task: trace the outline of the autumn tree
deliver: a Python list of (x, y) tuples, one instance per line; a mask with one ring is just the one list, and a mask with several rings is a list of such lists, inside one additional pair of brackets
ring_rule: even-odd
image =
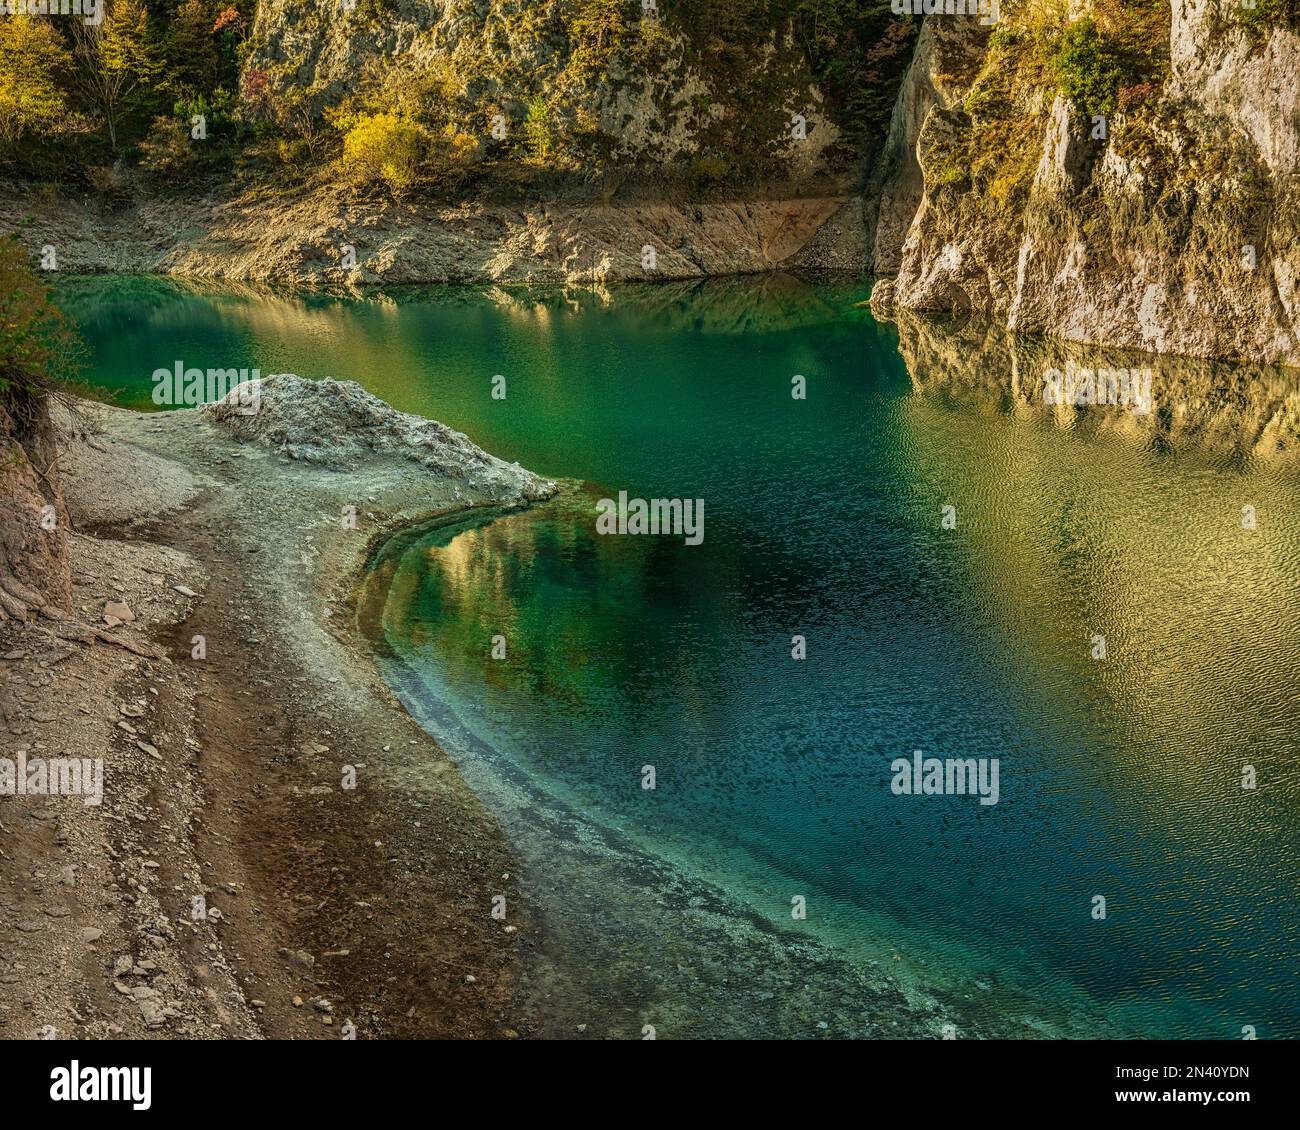
[(7, 18), (0, 21), (0, 140), (9, 151), (32, 135), (51, 135), (59, 132), (67, 118), (68, 108), (65, 86), (72, 71), (72, 60), (52, 21), (33, 18)]

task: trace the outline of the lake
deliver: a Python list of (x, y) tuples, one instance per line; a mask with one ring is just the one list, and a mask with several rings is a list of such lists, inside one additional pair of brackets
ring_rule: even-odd
[[(777, 1037), (1050, 1036), (1221, 1038), (1299, 1036), (1300, 757), (1300, 481), (1276, 434), (1300, 375), (1027, 342), (957, 323), (879, 323), (859, 304), (870, 281), (777, 276), (587, 292), (420, 287), (362, 298), (263, 293), (131, 278), (66, 279), (56, 292), (89, 343), (88, 381), (122, 405), (151, 409), (152, 372), (176, 363), (355, 380), (400, 409), (448, 422), (495, 455), (564, 482), (558, 499), (520, 514), (477, 514), (402, 532), (375, 554), (365, 601), (386, 677), (504, 823), (541, 921), (523, 991), (554, 1034)], [(1043, 372), (1068, 365), (1154, 367), (1151, 413), (1115, 405), (1043, 406)], [(597, 534), (597, 501), (630, 498), (704, 500), (704, 538)], [(998, 761), (997, 804), (969, 795), (898, 795), (892, 763), (914, 756)]]

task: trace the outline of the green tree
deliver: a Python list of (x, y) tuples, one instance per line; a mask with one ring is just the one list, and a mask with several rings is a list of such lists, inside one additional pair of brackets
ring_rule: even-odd
[(530, 157), (537, 162), (545, 162), (551, 155), (555, 145), (555, 130), (553, 110), (550, 101), (546, 95), (538, 95), (529, 101), (524, 126), (525, 143)]
[(74, 39), (79, 83), (83, 94), (104, 120), (111, 149), (115, 155), (119, 150), (119, 134), (123, 122), (133, 118), (150, 118), (160, 99), (164, 66), (163, 46), (144, 0), (115, 0), (99, 25), (87, 25), (82, 21), (72, 21), (70, 25)]

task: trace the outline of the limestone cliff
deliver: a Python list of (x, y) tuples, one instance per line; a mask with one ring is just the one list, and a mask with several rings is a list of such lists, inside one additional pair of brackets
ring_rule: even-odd
[[(1175, 0), (1134, 8), (1079, 1), (1060, 11), (1055, 30), (1044, 4), (1007, 0), (991, 34), (973, 16), (930, 16), (899, 98), (890, 139), (876, 174), (882, 190), (872, 259), (882, 278), (873, 294), (874, 309), (977, 310), (1015, 331), (1185, 355), (1300, 364), (1300, 103), (1300, 38), (1281, 4), (1258, 16), (1232, 0)], [(1089, 32), (1073, 55), (1062, 54), (1061, 30), (1077, 25)], [(1103, 43), (1107, 19), (1116, 27), (1113, 56), (1090, 44)], [(1152, 31), (1142, 43), (1133, 28), (1145, 17)], [(948, 60), (978, 58), (968, 71)], [(1107, 90), (1107, 59), (1116, 60)]]
[(689, 6), (602, 0), (333, 0), (306, 6), (290, 0), (260, 0), (244, 74), (265, 83), (268, 108), (286, 99), (315, 115), (359, 93), (419, 97), (426, 112), (434, 100), (443, 104), (450, 125), (495, 146), (525, 135), (552, 163), (562, 152), (584, 166), (599, 161), (686, 164), (703, 156), (732, 166), (774, 161), (794, 172), (817, 172), (840, 140), (841, 130), (824, 109), (824, 95), (811, 80), (809, 61), (790, 20), (773, 17), (762, 4), (708, 1)]

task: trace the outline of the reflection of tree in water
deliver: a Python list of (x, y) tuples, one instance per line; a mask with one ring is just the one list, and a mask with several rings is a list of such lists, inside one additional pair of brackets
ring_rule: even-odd
[[(687, 686), (705, 678), (711, 659), (700, 650), (683, 646), (683, 625), (703, 622), (718, 615), (710, 594), (716, 590), (718, 568), (738, 572), (733, 550), (713, 545), (708, 555), (674, 537), (599, 537), (594, 533), (595, 494), (572, 489), (554, 503), (455, 534), (439, 533), (406, 547), (389, 583), (385, 621), (394, 650), (410, 659), (415, 652), (457, 665), (459, 674), (487, 684), (495, 695), (523, 698), (565, 718), (599, 713), (603, 699), (617, 699), (649, 714), (662, 707), (661, 686), (665, 679)], [(507, 659), (491, 659), (491, 637), (501, 634), (507, 639)]]

